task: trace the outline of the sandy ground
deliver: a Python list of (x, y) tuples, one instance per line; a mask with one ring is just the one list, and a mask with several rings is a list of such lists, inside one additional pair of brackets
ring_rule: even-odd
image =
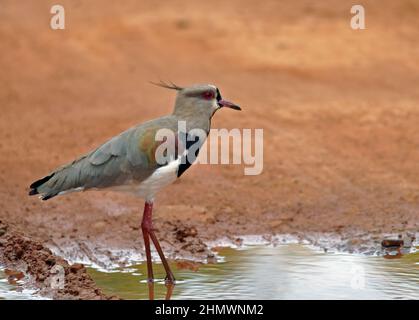
[(212, 256), (204, 242), (227, 236), (253, 234), (332, 232), (353, 240), (371, 235), (378, 245), (383, 234), (419, 231), (419, 58), (419, 4), (415, 1), (364, 1), (367, 29), (355, 31), (349, 27), (351, 1), (256, 1), (126, 1), (122, 3), (97, 1), (60, 1), (66, 10), (66, 31), (53, 31), (49, 27), (51, 1), (25, 1), (1, 0), (0, 21), (0, 205), (0, 218), (12, 230), (53, 249), (56, 254), (69, 259), (88, 258), (99, 265), (106, 263), (97, 256), (107, 256), (110, 261), (121, 262), (112, 249), (125, 249), (142, 254), (143, 246), (139, 225), (143, 201), (123, 194), (90, 192), (58, 197), (45, 203), (27, 195), (29, 184), (58, 166), (71, 160), (133, 125), (171, 112), (174, 93), (151, 85), (147, 81), (171, 80), (179, 84), (215, 83), (224, 96), (240, 104), (244, 111), (221, 110), (213, 119), (214, 128), (264, 128), (264, 172), (257, 176), (243, 176), (244, 165), (201, 165), (192, 167), (182, 178), (159, 195), (155, 207), (155, 223), (164, 248), (170, 256)]

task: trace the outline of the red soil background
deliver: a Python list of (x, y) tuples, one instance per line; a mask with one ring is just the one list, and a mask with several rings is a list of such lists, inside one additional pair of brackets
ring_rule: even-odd
[[(222, 109), (213, 119), (213, 128), (264, 128), (264, 171), (258, 176), (243, 176), (244, 165), (194, 165), (182, 178), (159, 195), (155, 207), (156, 225), (165, 249), (174, 253), (184, 250), (193, 254), (202, 253), (203, 240), (230, 235), (307, 232), (313, 231), (380, 235), (386, 232), (418, 231), (419, 220), (419, 3), (413, 0), (393, 1), (362, 1), (366, 11), (366, 30), (351, 30), (350, 25), (352, 1), (220, 1), (60, 1), (66, 11), (66, 30), (53, 31), (49, 26), (53, 1), (22, 1), (1, 0), (0, 17), (0, 220), (29, 237), (48, 245), (95, 243), (101, 248), (114, 247), (142, 249), (139, 225), (143, 204), (141, 200), (123, 194), (90, 192), (68, 195), (45, 202), (27, 196), (29, 184), (60, 165), (66, 163), (133, 125), (172, 112), (174, 92), (150, 85), (149, 81), (170, 80), (178, 84), (213, 83), (219, 87), (224, 97), (233, 100), (243, 107), (242, 113)], [(190, 244), (182, 242), (191, 227), (194, 235)]]

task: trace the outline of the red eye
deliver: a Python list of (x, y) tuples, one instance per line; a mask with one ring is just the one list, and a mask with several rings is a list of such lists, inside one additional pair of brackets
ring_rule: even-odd
[(203, 93), (202, 96), (205, 99), (210, 100), (214, 98), (214, 93), (211, 91), (207, 91)]

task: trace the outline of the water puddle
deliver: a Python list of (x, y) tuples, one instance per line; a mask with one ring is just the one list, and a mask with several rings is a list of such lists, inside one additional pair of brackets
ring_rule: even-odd
[[(252, 246), (241, 249), (224, 248), (219, 251), (221, 262), (213, 264), (199, 264), (188, 262), (171, 263), (178, 281), (172, 293), (172, 299), (419, 299), (419, 251), (399, 256), (372, 256), (337, 253), (325, 253), (300, 244), (273, 246)], [(128, 268), (118, 268), (106, 273), (89, 267), (89, 272), (106, 294), (117, 295), (125, 299), (149, 299), (149, 288), (146, 282), (146, 265), (142, 263)], [(163, 282), (164, 272), (161, 264), (154, 264), (155, 276), (161, 280), (154, 284), (154, 298), (163, 300), (168, 292)]]
[(9, 282), (5, 274), (3, 269), (0, 269), (0, 300), (27, 300), (40, 299), (41, 297), (35, 295), (35, 290), (30, 290), (22, 288), (22, 283), (23, 282), (19, 281), (12, 283)]

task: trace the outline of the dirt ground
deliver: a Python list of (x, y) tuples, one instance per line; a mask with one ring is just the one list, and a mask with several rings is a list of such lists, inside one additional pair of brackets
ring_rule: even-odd
[(0, 8), (0, 218), (10, 229), (53, 249), (56, 254), (70, 260), (81, 255), (100, 265), (99, 253), (119, 262), (111, 249), (128, 249), (142, 254), (143, 245), (139, 227), (143, 202), (127, 195), (107, 192), (87, 192), (58, 197), (46, 202), (27, 196), (29, 184), (60, 165), (70, 161), (131, 126), (171, 112), (175, 93), (150, 85), (149, 81), (170, 80), (178, 84), (213, 83), (219, 87), (223, 96), (241, 105), (243, 112), (222, 110), (213, 117), (213, 128), (264, 128), (264, 171), (258, 176), (243, 176), (244, 165), (195, 165), (175, 183), (159, 194), (155, 206), (155, 224), (163, 246), (169, 256), (211, 256), (205, 241), (233, 235), (326, 232), (334, 232), (351, 239), (371, 234), (378, 241), (384, 233), (418, 232), (419, 228), (419, 37), (419, 2), (412, 0), (361, 1), (366, 11), (366, 30), (351, 30), (350, 25), (352, 1), (237, 1), (106, 1), (60, 1), (66, 11), (66, 30), (53, 31), (49, 28), (51, 1), (26, 1), (0, 0)]

